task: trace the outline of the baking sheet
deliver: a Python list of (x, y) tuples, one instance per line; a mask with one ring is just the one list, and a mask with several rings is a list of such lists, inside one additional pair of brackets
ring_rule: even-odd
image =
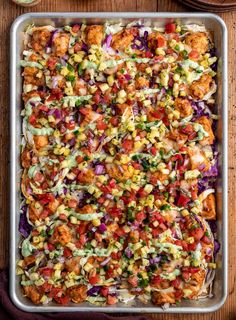
[[(14, 22), (11, 29), (11, 42), (10, 73), (11, 77), (10, 88), (11, 109), (10, 116), (11, 138), (10, 177), (10, 216), (11, 220), (10, 229), (11, 240), (10, 247), (10, 295), (12, 300), (17, 307), (25, 311), (32, 312), (65, 312), (69, 311), (110, 312), (119, 313), (123, 312), (178, 313), (195, 313), (212, 312), (220, 308), (225, 302), (227, 295), (227, 181), (227, 30), (223, 20), (216, 15), (204, 13), (123, 13), (80, 13), (30, 13), (19, 16)], [(21, 100), (22, 84), (20, 61), (22, 59), (23, 43), (23, 37), (25, 28), (28, 24), (61, 26), (72, 23), (102, 24), (107, 21), (114, 23), (120, 22), (129, 23), (134, 20), (140, 20), (145, 23), (158, 26), (162, 26), (166, 23), (177, 19), (186, 24), (196, 23), (205, 25), (207, 29), (213, 31), (215, 44), (219, 60), (218, 67), (218, 87), (216, 98), (217, 113), (219, 114), (219, 120), (216, 134), (218, 141), (220, 175), (217, 184), (216, 197), (217, 195), (217, 213), (218, 239), (221, 244), (221, 249), (217, 259), (217, 264), (216, 277), (214, 281), (213, 292), (213, 297), (196, 301), (187, 301), (183, 302), (178, 306), (172, 306), (166, 310), (152, 304), (145, 305), (139, 302), (132, 306), (126, 305), (119, 303), (114, 306), (109, 306), (99, 307), (88, 303), (74, 304), (63, 306), (53, 303), (43, 306), (36, 306), (28, 299), (23, 296), (20, 285), (20, 279), (16, 274), (16, 262), (20, 257), (18, 247), (20, 236), (18, 230), (20, 202), (20, 178), (21, 174), (20, 159), (21, 127), (22, 120), (20, 114), (22, 102)]]

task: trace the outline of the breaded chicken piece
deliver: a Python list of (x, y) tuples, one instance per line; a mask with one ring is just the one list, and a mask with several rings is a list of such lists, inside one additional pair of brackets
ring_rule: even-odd
[(199, 80), (195, 81), (190, 85), (189, 90), (190, 95), (195, 99), (200, 100), (204, 99), (203, 98), (210, 90), (212, 82), (212, 77), (208, 74), (203, 74)]
[(204, 54), (207, 52), (208, 48), (208, 41), (206, 33), (202, 32), (196, 32), (186, 36), (185, 41), (185, 43), (195, 50), (198, 51), (199, 54)]
[(202, 116), (196, 120), (196, 122), (202, 125), (204, 130), (208, 133), (208, 136), (204, 137), (203, 139), (199, 141), (200, 144), (204, 146), (208, 145), (212, 145), (214, 142), (214, 134), (212, 130), (212, 120), (205, 116)]

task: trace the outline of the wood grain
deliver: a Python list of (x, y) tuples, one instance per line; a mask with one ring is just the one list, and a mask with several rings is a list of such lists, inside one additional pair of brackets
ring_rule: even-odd
[[(1, 202), (0, 203), (0, 268), (8, 267), (9, 216), (8, 193), (7, 189), (8, 181), (8, 163), (9, 137), (8, 128), (9, 106), (8, 66), (9, 48), (9, 32), (12, 21), (19, 15), (25, 12), (36, 11), (57, 11), (61, 12), (70, 11), (130, 11), (147, 11), (151, 12), (160, 11), (170, 11), (174, 12), (183, 11), (190, 11), (190, 9), (181, 4), (177, 1), (165, 0), (67, 0), (43, 0), (38, 6), (31, 8), (23, 8), (15, 5), (9, 0), (0, 0), (0, 37), (1, 41), (0, 52), (0, 68), (1, 72), (0, 83), (0, 105), (1, 109), (0, 116), (0, 195)], [(217, 312), (204, 315), (147, 315), (149, 319), (168, 320), (236, 320), (236, 231), (236, 205), (235, 196), (236, 190), (235, 186), (236, 170), (236, 65), (235, 61), (236, 51), (236, 12), (221, 13), (220, 15), (226, 22), (229, 32), (229, 169), (229, 224), (229, 295), (225, 305)]]

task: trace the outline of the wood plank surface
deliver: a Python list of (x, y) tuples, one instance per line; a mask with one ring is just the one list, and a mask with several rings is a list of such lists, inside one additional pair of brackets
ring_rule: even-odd
[[(0, 69), (1, 73), (0, 82), (0, 174), (0, 209), (0, 268), (8, 267), (8, 244), (10, 235), (8, 230), (9, 224), (8, 185), (9, 134), (8, 132), (9, 102), (9, 81), (8, 68), (9, 64), (8, 60), (9, 56), (9, 35), (10, 25), (17, 16), (25, 12), (36, 11), (56, 11), (60, 12), (67, 11), (123, 11), (127, 12), (134, 11), (146, 11), (153, 12), (158, 11), (162, 12), (166, 11), (179, 12), (190, 11), (190, 9), (181, 4), (177, 1), (172, 0), (43, 0), (38, 6), (31, 8), (23, 8), (15, 5), (9, 0), (0, 0), (0, 37), (1, 41), (0, 52)], [(236, 157), (236, 65), (235, 61), (236, 53), (236, 11), (220, 14), (227, 24), (229, 35), (229, 110), (228, 118), (229, 120), (229, 165), (228, 169), (229, 175), (229, 263), (229, 293), (228, 298), (224, 306), (218, 311), (214, 313), (202, 315), (169, 315), (165, 314), (159, 315), (147, 315), (149, 319), (170, 320), (236, 320), (236, 199), (235, 195)]]

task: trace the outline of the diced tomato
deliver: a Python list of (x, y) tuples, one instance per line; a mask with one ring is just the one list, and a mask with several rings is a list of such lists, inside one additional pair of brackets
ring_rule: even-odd
[(204, 230), (201, 228), (195, 228), (191, 230), (190, 234), (196, 241), (200, 241), (200, 240), (204, 235)]
[(55, 69), (57, 61), (57, 58), (52, 57), (48, 57), (50, 58), (47, 60), (47, 65), (50, 70), (51, 70)]
[(134, 287), (137, 287), (138, 285), (138, 277), (136, 276), (131, 276), (128, 278), (128, 282)]
[(207, 263), (211, 262), (212, 258), (213, 257), (207, 255), (206, 254), (205, 259)]
[(162, 119), (163, 115), (163, 113), (159, 111), (155, 111), (151, 112), (151, 115), (158, 120)]
[(184, 152), (188, 151), (188, 147), (183, 146), (179, 148), (179, 150), (180, 152)]
[(106, 130), (108, 126), (106, 123), (100, 120), (101, 121), (97, 121), (96, 126), (98, 130)]
[(123, 228), (119, 227), (121, 228), (119, 228), (114, 232), (120, 237), (121, 237), (125, 235), (125, 230), (124, 232)]
[(52, 284), (49, 284), (46, 280), (42, 286), (41, 285), (41, 290), (45, 293), (50, 292), (52, 288)]
[(183, 271), (182, 274), (182, 278), (186, 281), (188, 281), (190, 278), (190, 273), (185, 271)]
[(55, 300), (56, 296), (57, 298), (60, 293), (61, 295), (62, 289), (61, 288), (53, 287), (50, 292), (49, 295), (50, 298), (54, 298)]
[(157, 46), (158, 48), (163, 47), (166, 45), (166, 41), (164, 37), (162, 36), (158, 36), (157, 39)]
[(159, 55), (154, 57), (154, 62), (156, 63), (163, 60), (164, 58), (164, 56), (163, 55)]
[(161, 232), (162, 234), (162, 230), (159, 228), (152, 228), (152, 235), (155, 239)]
[(194, 131), (193, 126), (190, 124), (186, 125), (186, 126), (181, 128), (181, 132), (183, 132), (183, 133), (188, 135), (193, 133)]
[(115, 179), (111, 179), (108, 184), (110, 184), (108, 185), (112, 188), (115, 188), (116, 187), (116, 183)]
[(68, 219), (66, 215), (62, 213), (60, 215), (59, 213), (59, 218), (60, 220), (67, 221)]
[(83, 162), (84, 160), (82, 156), (78, 155), (76, 158), (77, 163), (79, 164)]
[(152, 154), (152, 155), (156, 156), (157, 150), (155, 147), (151, 147), (150, 150)]
[(193, 200), (195, 200), (199, 197), (198, 196), (197, 190), (192, 190), (191, 192), (191, 196)]
[(81, 51), (81, 43), (80, 45), (77, 41), (74, 46), (74, 52), (76, 53), (80, 51)]
[(104, 94), (103, 101), (105, 104), (110, 104), (112, 99), (112, 97), (110, 93), (111, 92), (107, 92)]
[(122, 253), (120, 250), (119, 252), (115, 253), (117, 252), (112, 252), (111, 255), (112, 259), (117, 260), (119, 261), (122, 255)]
[(117, 127), (119, 123), (119, 118), (115, 116), (110, 119), (110, 123), (115, 127)]
[(182, 246), (185, 251), (189, 250), (188, 249), (188, 245), (186, 241), (182, 240), (181, 243), (182, 241)]
[(34, 181), (41, 183), (45, 180), (44, 175), (42, 173), (38, 172), (37, 171), (34, 177)]
[(165, 222), (165, 219), (164, 218), (159, 212), (155, 211), (151, 213), (151, 222), (158, 221), (160, 224)]
[(146, 214), (142, 211), (140, 211), (136, 213), (135, 219), (139, 222), (141, 222), (146, 219)]
[(143, 189), (145, 188), (140, 188), (137, 193), (137, 196), (141, 198), (143, 198), (147, 196), (149, 194)]
[(36, 124), (36, 116), (33, 114), (31, 114), (29, 118), (29, 123), (32, 125)]
[(116, 84), (117, 83), (113, 84), (112, 88), (112, 92), (115, 93), (116, 93), (120, 90), (119, 89)]
[(108, 210), (110, 211), (108, 211), (111, 216), (114, 217), (119, 217), (123, 214), (122, 213), (121, 209), (117, 208), (118, 207), (114, 207), (110, 209)]
[(46, 209), (42, 209), (44, 210), (40, 213), (40, 217), (42, 220), (46, 218), (50, 215), (50, 211), (49, 210), (45, 208)]
[(136, 162), (133, 162), (132, 165), (134, 168), (134, 169), (139, 170), (141, 167), (142, 166), (138, 163)]
[(159, 228), (163, 230), (164, 231), (168, 229), (166, 225), (164, 223), (160, 223), (159, 226)]
[(122, 143), (122, 147), (125, 151), (127, 153), (131, 151), (133, 149), (134, 141), (132, 140), (125, 139)]
[(153, 277), (151, 281), (152, 284), (154, 285), (158, 285), (162, 282), (162, 278), (158, 275), (157, 275)]
[(126, 79), (124, 75), (118, 75), (118, 81), (121, 87), (123, 87), (127, 85), (128, 84), (128, 80)]
[(176, 29), (176, 25), (173, 23), (169, 23), (165, 25), (165, 32), (168, 33), (174, 33)]
[(80, 29), (80, 25), (76, 24), (71, 28), (73, 29), (71, 29), (73, 33), (77, 33)]
[(67, 122), (66, 125), (67, 129), (71, 130), (75, 129), (75, 121), (74, 120), (70, 120), (68, 124)]
[(54, 300), (58, 303), (63, 305), (67, 305), (68, 304), (70, 300), (68, 296), (62, 296), (60, 297), (55, 297)]
[(43, 276), (47, 277), (51, 277), (54, 272), (54, 270), (55, 269), (46, 267), (42, 269), (41, 268), (40, 273), (44, 275)]
[(63, 94), (61, 90), (62, 89), (56, 88), (54, 89), (52, 89), (51, 92), (50, 96), (48, 97), (47, 101), (57, 100), (61, 100), (63, 96)]
[(87, 238), (85, 234), (81, 234), (79, 239), (79, 243), (82, 245), (83, 245), (87, 242)]
[(93, 285), (97, 284), (100, 280), (100, 279), (99, 275), (96, 275), (89, 278), (89, 282), (92, 286)]
[(109, 291), (109, 287), (102, 287), (100, 291), (101, 295), (105, 297), (108, 295)]
[(177, 240), (174, 241), (175, 245), (180, 246), (182, 246), (182, 241), (177, 239)]
[(77, 227), (76, 228), (76, 232), (81, 235), (82, 234), (86, 233), (88, 227), (88, 223), (84, 222), (81, 222), (79, 226)]
[(117, 298), (114, 296), (108, 295), (107, 298), (107, 303), (108, 305), (112, 305), (116, 303), (117, 302)]
[(96, 201), (100, 204), (103, 204), (106, 200), (106, 198), (105, 197), (101, 197)]
[(188, 244), (188, 251), (195, 251), (196, 249), (196, 245), (197, 247), (196, 243), (190, 243), (192, 244)]
[(197, 60), (199, 58), (199, 54), (197, 50), (192, 50), (189, 54), (189, 58), (192, 60)]
[(50, 109), (46, 106), (44, 105), (40, 105), (42, 106), (39, 106), (39, 110), (46, 112), (50, 111), (48, 110)]
[(72, 252), (69, 248), (65, 247), (63, 252), (63, 256), (67, 258), (68, 257), (72, 256)]
[(202, 242), (204, 242), (206, 244), (210, 244), (211, 242), (211, 240), (209, 239), (210, 238), (204, 235), (202, 239), (201, 238)]
[(110, 267), (109, 267), (107, 271), (106, 272), (105, 278), (108, 279), (113, 277), (114, 269)]
[(49, 243), (47, 243), (48, 250), (51, 251), (55, 250), (55, 246), (53, 244)]
[(179, 289), (175, 291), (174, 294), (176, 299), (179, 300), (183, 297), (184, 293), (183, 294), (183, 290)]
[(148, 58), (152, 58), (153, 54), (149, 51), (146, 51), (145, 53), (145, 57)]
[(47, 181), (46, 181), (42, 183), (41, 188), (43, 190), (44, 190), (48, 189), (49, 185)]
[(86, 116), (87, 115), (91, 112), (90, 111), (89, 109), (85, 107), (81, 107), (80, 109), (79, 107), (79, 112)]
[(194, 267), (188, 266), (190, 267), (183, 267), (182, 270), (183, 271), (187, 272), (191, 274), (193, 274), (199, 272), (199, 268), (198, 267)]
[(72, 208), (76, 208), (78, 204), (78, 201), (74, 199), (70, 199), (68, 202), (68, 207)]
[(173, 54), (174, 50), (170, 48), (169, 47), (166, 51), (166, 53), (170, 55)]
[(181, 283), (181, 280), (178, 276), (175, 280), (171, 281), (171, 286), (172, 286), (177, 289), (179, 288)]
[(170, 122), (167, 116), (165, 116), (165, 118), (164, 116), (162, 120), (165, 125), (165, 126), (169, 126), (170, 124)]
[(177, 40), (175, 41), (179, 42), (180, 38), (179, 34), (174, 34), (172, 37), (172, 39)]
[(53, 194), (49, 194), (48, 193), (44, 194), (39, 194), (37, 195), (41, 204), (44, 205), (54, 201), (55, 199), (55, 198)]
[(148, 236), (148, 232), (144, 231), (145, 230), (141, 230), (139, 233), (140, 239), (143, 239), (141, 240), (146, 241), (147, 246), (149, 241)]
[(93, 102), (94, 100), (95, 104), (99, 104), (99, 103), (101, 99), (101, 91), (99, 90), (97, 90), (94, 95), (93, 98)]
[(183, 156), (182, 155), (178, 153), (179, 154), (176, 154), (171, 157), (171, 161), (177, 161), (177, 160), (182, 163), (183, 161)]
[(178, 206), (182, 207), (186, 207), (186, 205), (190, 202), (190, 198), (186, 196), (183, 194), (182, 193), (179, 197), (177, 204)]
[(188, 140), (192, 140), (196, 138), (197, 134), (195, 131), (193, 132), (192, 133), (188, 135)]

